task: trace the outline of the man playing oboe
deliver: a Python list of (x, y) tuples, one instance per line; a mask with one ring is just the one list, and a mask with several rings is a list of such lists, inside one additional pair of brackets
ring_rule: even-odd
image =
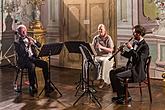
[(42, 70), (45, 82), (45, 95), (47, 95), (52, 92), (54, 91), (53, 86), (52, 88), (48, 80), (48, 63), (45, 61), (38, 58), (36, 52), (36, 48), (40, 47), (42, 45), (30, 36), (27, 36), (27, 29), (25, 25), (19, 25), (17, 28), (17, 38), (18, 38), (16, 42), (15, 43), (15, 49), (18, 57), (17, 64), (23, 68), (27, 68), (28, 70), (28, 76), (30, 85), (29, 88), (29, 92), (31, 96), (35, 96), (33, 95), (37, 93), (37, 90), (35, 86), (36, 82), (35, 81), (36, 74), (35, 71), (35, 67), (39, 67), (43, 69)]
[[(145, 34), (145, 28), (139, 25), (135, 25), (137, 26), (133, 27), (133, 32), (134, 40), (132, 46), (130, 42), (129, 42), (125, 44), (129, 51), (123, 51), (123, 49), (121, 49), (121, 55), (129, 59), (126, 66), (124, 67), (118, 68), (110, 71), (110, 79), (113, 91), (113, 92), (117, 92), (117, 97), (113, 97), (112, 100), (113, 101), (114, 101), (118, 104), (122, 104), (124, 103), (125, 93), (125, 85), (123, 84), (123, 80), (126, 78), (130, 78), (132, 82), (140, 82), (144, 80), (146, 76), (145, 67), (146, 62), (147, 58), (149, 55), (149, 47), (147, 43), (146, 42), (143, 37)], [(132, 101), (130, 100), (132, 99), (129, 93), (128, 94), (128, 101)]]

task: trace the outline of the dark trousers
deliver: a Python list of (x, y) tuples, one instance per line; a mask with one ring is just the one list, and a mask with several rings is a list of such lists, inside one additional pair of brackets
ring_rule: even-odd
[(36, 75), (35, 71), (35, 67), (39, 67), (43, 69), (42, 70), (45, 82), (45, 85), (48, 84), (48, 74), (49, 76), (48, 69), (48, 63), (45, 61), (40, 59), (34, 58), (32, 59), (31, 59), (26, 63), (26, 67), (28, 70), (28, 74), (30, 86), (34, 86), (36, 82), (35, 81)]
[(119, 97), (123, 97), (125, 94), (125, 87), (123, 83), (124, 79), (130, 77), (131, 79), (132, 74), (131, 70), (126, 69), (125, 67), (120, 67), (122, 68), (119, 68), (111, 70), (109, 76), (110, 74), (110, 79), (112, 87), (113, 92), (117, 92), (117, 96)]

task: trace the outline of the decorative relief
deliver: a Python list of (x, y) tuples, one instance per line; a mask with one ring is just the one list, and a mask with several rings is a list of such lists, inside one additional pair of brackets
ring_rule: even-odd
[(127, 5), (127, 0), (121, 0), (121, 19), (123, 22), (127, 22), (127, 8), (128, 10)]
[(157, 21), (157, 23), (159, 26), (157, 30), (154, 30), (154, 34), (157, 35), (161, 35), (159, 36), (165, 37), (165, 2), (160, 0), (155, 0), (154, 2), (156, 7), (157, 7), (158, 11), (157, 15), (158, 14), (156, 19)]
[[(68, 53), (68, 61), (73, 63), (81, 61), (80, 60), (80, 55), (75, 53)], [(74, 57), (73, 58), (73, 56), (74, 56)]]
[(161, 52), (160, 55), (160, 61), (165, 61), (165, 54), (164, 56), (165, 52), (165, 45), (160, 45)]
[(54, 6), (55, 4), (55, 0), (50, 0), (50, 20), (52, 20), (52, 22), (55, 22), (55, 10)]
[(67, 18), (68, 22), (67, 20), (68, 27), (67, 30), (68, 28), (68, 33), (69, 39), (76, 40), (76, 39), (80, 39), (80, 26), (81, 28), (79, 20), (80, 21), (81, 21), (80, 18), (80, 5), (68, 5), (67, 15), (68, 19)]
[(155, 43), (156, 44), (150, 43), (149, 44), (150, 50), (150, 54), (152, 57), (152, 62), (156, 62), (158, 55), (157, 44)]
[(154, 0), (143, 0), (144, 14), (144, 16), (148, 17), (150, 19), (155, 20), (155, 19), (158, 15), (158, 11), (155, 5)]
[[(90, 33), (92, 33), (96, 31), (97, 29), (98, 24), (103, 23), (104, 23), (104, 4), (102, 3), (98, 3), (100, 4), (92, 3), (94, 4), (90, 4), (89, 9), (90, 7), (89, 11), (90, 21), (91, 21), (90, 26)], [(99, 18), (98, 16), (99, 14)]]
[[(68, 36), (67, 40), (78, 40), (82, 39), (80, 37), (80, 29), (81, 27), (80, 20), (81, 22), (80, 17), (80, 4), (69, 4), (67, 8), (67, 36)], [(72, 67), (73, 65), (77, 65), (77, 61), (78, 63), (81, 59), (79, 54), (72, 53), (68, 53), (67, 55), (68, 59), (67, 57), (68, 62), (71, 62)]]

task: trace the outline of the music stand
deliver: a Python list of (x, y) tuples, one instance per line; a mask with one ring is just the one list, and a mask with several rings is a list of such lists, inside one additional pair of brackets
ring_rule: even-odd
[[(94, 61), (92, 57), (91, 53), (85, 45), (81, 44), (80, 45), (79, 47), (84, 59), (87, 63), (87, 69), (86, 67), (87, 71), (86, 76), (87, 74), (86, 81), (85, 90), (83, 94), (77, 99), (73, 105), (74, 105), (86, 94), (90, 96), (91, 99), (92, 97), (92, 101), (97, 103), (98, 104), (100, 108), (102, 108), (101, 104), (99, 102), (96, 98), (93, 93), (89, 88), (90, 87), (89, 82), (89, 66), (90, 64), (94, 64)], [(87, 43), (86, 45), (88, 45)]]
[[(51, 79), (50, 75), (51, 77), (50, 70), (50, 56), (52, 55), (56, 55), (60, 54), (61, 51), (63, 47), (63, 43), (52, 43), (50, 44), (45, 44), (43, 45), (39, 54), (38, 57), (41, 57), (48, 56), (48, 63), (49, 61), (48, 66), (49, 64), (48, 69), (48, 75), (49, 85), (52, 84), (54, 88), (55, 88), (60, 95), (61, 98), (62, 94), (61, 93), (53, 83), (51, 80)], [(40, 96), (45, 88), (43, 88), (43, 89), (40, 93), (38, 97)], [(49, 90), (49, 87), (48, 88)]]
[(97, 55), (96, 50), (95, 52), (94, 47), (92, 47), (90, 43), (84, 43), (86, 44), (82, 44), (91, 52), (89, 53), (95, 56)]
[[(66, 48), (68, 49), (69, 53), (76, 53), (81, 54), (81, 52), (79, 48), (79, 47), (81, 44), (85, 45), (85, 42), (83, 41), (66, 41), (65, 44)], [(78, 85), (76, 86), (77, 92), (76, 90), (75, 97), (80, 89), (81, 87), (83, 91), (84, 89), (84, 85), (85, 81), (83, 77), (83, 56), (82, 58), (82, 65), (81, 63), (82, 67), (82, 73), (80, 73), (80, 80), (78, 81)]]

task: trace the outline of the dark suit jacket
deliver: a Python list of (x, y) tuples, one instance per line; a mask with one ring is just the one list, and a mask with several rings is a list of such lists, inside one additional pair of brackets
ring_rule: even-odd
[[(30, 58), (29, 58), (27, 50), (26, 52), (26, 47), (24, 42), (22, 38), (20, 36), (19, 39), (14, 42), (15, 49), (17, 56), (17, 63), (20, 67), (24, 68), (30, 61), (32, 57), (33, 58), (37, 58), (37, 53), (34, 45), (31, 45), (31, 49), (32, 49), (33, 56)], [(38, 41), (37, 43), (35, 43), (39, 48), (41, 45)]]
[[(146, 77), (146, 72), (145, 67), (147, 58), (149, 55), (149, 47), (145, 40), (143, 39), (138, 45), (137, 49), (136, 50), (132, 49), (128, 52), (126, 51), (123, 53), (121, 55), (129, 59), (127, 63), (127, 66), (131, 64), (132, 66), (131, 65), (132, 74), (133, 82), (139, 82), (145, 79)], [(133, 43), (133, 48), (135, 45), (135, 43)]]

